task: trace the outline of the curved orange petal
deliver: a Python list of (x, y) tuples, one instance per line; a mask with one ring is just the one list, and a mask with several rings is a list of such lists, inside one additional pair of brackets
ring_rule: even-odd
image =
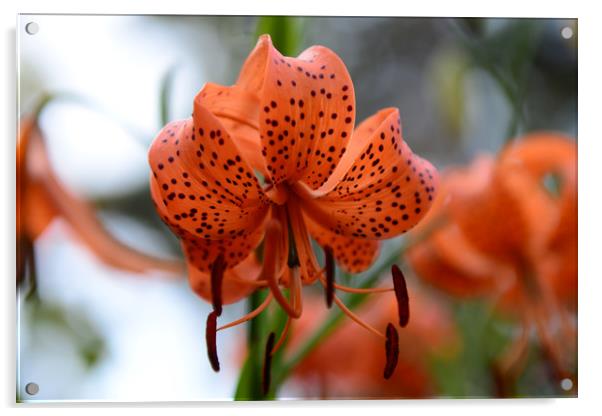
[(465, 270), (458, 270), (454, 265), (445, 261), (431, 241), (426, 241), (410, 249), (406, 255), (409, 263), (416, 273), (424, 280), (452, 295), (460, 297), (470, 297), (483, 295), (491, 293), (491, 290), (495, 285), (493, 280), (487, 276), (475, 276), (469, 273)]
[(57, 209), (53, 203), (46, 190), (40, 183), (28, 181), (27, 185), (22, 189), (23, 194), (21, 198), (21, 204), (17, 207), (17, 211), (20, 218), (18, 220), (19, 235), (25, 233), (31, 241), (36, 240), (45, 230), (52, 221), (58, 214)]
[[(529, 244), (533, 235), (530, 229), (530, 223), (524, 212), (522, 202), (509, 188), (497, 170), (497, 161), (483, 157), (476, 160), (467, 168), (455, 169), (449, 173), (449, 192), (450, 198), (448, 212), (452, 220), (458, 224), (463, 234), (475, 248), (491, 256), (504, 261), (513, 262), (524, 262), (524, 247)], [(538, 198), (534, 198), (534, 204), (541, 208), (542, 215), (546, 215), (547, 206)]]
[[(231, 304), (243, 298), (254, 291), (257, 287), (252, 282), (257, 279), (260, 273), (261, 267), (256, 258), (255, 253), (251, 253), (244, 259), (234, 267), (226, 270), (223, 277), (222, 286), (222, 304)], [(202, 262), (203, 250), (209, 250), (214, 246), (204, 244), (204, 248), (195, 247), (188, 243), (182, 243), (184, 250), (188, 259), (188, 277), (191, 288), (201, 297), (208, 301), (212, 301), (211, 282), (210, 274), (204, 272), (196, 265)]]
[[(550, 219), (548, 227), (553, 229), (551, 238), (557, 241), (576, 236), (577, 230), (577, 144), (570, 138), (560, 134), (544, 132), (537, 132), (524, 136), (521, 141), (516, 141), (506, 148), (500, 157), (499, 167), (500, 175), (520, 174), (525, 177), (522, 182), (509, 184), (514, 192), (521, 193), (525, 201), (529, 200), (528, 195), (541, 194), (540, 198), (544, 198), (548, 206), (552, 207), (556, 210)], [(559, 195), (555, 197), (546, 192), (542, 185), (544, 177), (550, 174), (559, 176)], [(542, 223), (541, 213), (531, 210), (529, 214), (533, 223)]]
[[(513, 286), (515, 276), (513, 268), (506, 263), (498, 261), (493, 257), (482, 251), (478, 245), (473, 245), (473, 240), (464, 234), (464, 228), (453, 214), (453, 209), (463, 208), (470, 213), (480, 208), (458, 204), (466, 198), (479, 194), (489, 188), (495, 162), (492, 157), (481, 155), (469, 167), (449, 169), (443, 173), (437, 196), (431, 209), (422, 221), (411, 233), (416, 236), (429, 231), (427, 238), (419, 242), (408, 250), (407, 255), (409, 262), (421, 278), (456, 296), (477, 296), (486, 294), (503, 293)], [(488, 225), (484, 223), (480, 225), (485, 229)]]
[(344, 270), (350, 273), (359, 273), (369, 268), (377, 258), (379, 252), (380, 244), (378, 240), (368, 240), (364, 239), (350, 238), (335, 234), (313, 221), (307, 216), (304, 217), (311, 235), (317, 242), (320, 246), (332, 249), (334, 257), (338, 265)]
[[(528, 134), (507, 148), (501, 155), (499, 171), (503, 174), (509, 189), (523, 201), (525, 214), (533, 225), (533, 233), (539, 232), (539, 238), (535, 240), (530, 248), (535, 268), (537, 268), (543, 283), (553, 289), (557, 297), (572, 307), (576, 306), (577, 291), (577, 145), (571, 138), (559, 134), (544, 132)], [(559, 195), (552, 195), (543, 188), (543, 178), (550, 173), (559, 176)], [(547, 215), (543, 215), (538, 205), (533, 204), (534, 195), (544, 202), (547, 208)], [(517, 176), (521, 177), (522, 181), (516, 180)]]
[[(560, 224), (563, 211), (570, 213), (571, 205), (576, 203), (576, 191), (573, 198), (563, 193), (558, 199), (551, 195), (543, 186), (543, 179), (546, 173), (559, 173), (563, 179), (576, 176), (576, 154), (570, 151), (571, 143), (558, 137), (537, 134), (527, 136), (522, 140), (513, 142), (502, 151), (495, 165), (490, 167), (486, 179), (480, 179), (481, 186), (465, 192), (457, 192), (451, 206), (452, 214), (471, 242), (485, 252), (497, 257), (516, 262), (536, 261), (549, 244)], [(485, 172), (471, 174), (485, 176)], [(569, 163), (572, 157), (574, 165)], [(576, 212), (576, 205), (571, 208)], [(567, 208), (563, 208), (566, 200)]]
[(249, 235), (258, 227), (266, 216), (269, 206), (257, 180), (249, 165), (243, 160), (228, 133), (217, 119), (204, 107), (201, 96), (195, 99), (194, 121), (190, 119), (170, 123), (164, 127), (154, 141), (149, 152), (149, 160), (152, 171), (151, 184), (153, 198), (156, 205), (162, 207), (162, 218), (179, 237), (193, 236), (214, 240), (229, 239)]
[(211, 83), (207, 83), (199, 94), (203, 104), (221, 123), (229, 134), (244, 160), (253, 168), (267, 176), (267, 171), (265, 160), (261, 153), (261, 146), (258, 123), (259, 117), (259, 101), (256, 95), (237, 85), (227, 87)]
[(56, 210), (41, 184), (34, 182), (27, 173), (30, 136), (38, 136), (39, 134), (34, 117), (26, 116), (19, 121), (16, 155), (16, 228), (17, 238), (26, 237), (33, 241), (45, 230), (48, 225), (57, 214)]
[(301, 180), (314, 190), (324, 183), (333, 171), (345, 151), (346, 144), (351, 135), (355, 118), (355, 99), (352, 81), (344, 64), (336, 54), (329, 49), (321, 46), (314, 46), (306, 50), (296, 58), (282, 56), (274, 47), (269, 36), (265, 35), (260, 38), (256, 47), (247, 60), (239, 78), (238, 84), (258, 94), (260, 107), (259, 128), (268, 170), (274, 184)]
[[(191, 233), (177, 222), (172, 220), (171, 214), (160, 194), (158, 181), (151, 175), (150, 182), (151, 194), (155, 207), (161, 218), (180, 239), (188, 264), (189, 272), (193, 268), (200, 273), (210, 273), (213, 262), (219, 255), (223, 253), (226, 266), (230, 269), (246, 259), (261, 240), (264, 230), (262, 222), (242, 233), (229, 234), (223, 238), (210, 238)], [(209, 226), (207, 217), (201, 214), (197, 220), (199, 228)], [(268, 217), (264, 215), (263, 220)]]
[(336, 187), (325, 195), (312, 200), (308, 199), (303, 200), (305, 210), (312, 218), (336, 234), (352, 237), (370, 239), (384, 239), (394, 237), (410, 229), (422, 219), (432, 204), (438, 179), (437, 170), (427, 161), (415, 155), (401, 137), (401, 130), (398, 109), (387, 109), (380, 112), (375, 116), (380, 122), (365, 142), (365, 146), (356, 158), (353, 164)]
[(316, 190), (317, 194), (322, 195), (327, 193), (333, 189), (341, 180), (353, 165), (369, 143), (374, 133), (389, 115), (391, 109), (384, 109), (362, 121), (359, 125), (353, 132), (352, 136), (347, 146), (346, 151), (335, 169), (328, 179), (320, 188)]

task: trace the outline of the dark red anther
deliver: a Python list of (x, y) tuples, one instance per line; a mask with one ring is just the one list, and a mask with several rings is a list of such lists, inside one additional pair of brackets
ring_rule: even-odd
[(219, 372), (220, 368), (219, 361), (217, 353), (216, 338), (217, 328), (217, 313), (213, 310), (208, 316), (206, 326), (206, 339), (208, 356), (212, 367), (215, 372)]
[(326, 282), (326, 300), (327, 306), (329, 309), (332, 305), (334, 296), (335, 271), (335, 267), (334, 256), (331, 248), (327, 246), (324, 248), (325, 260)]
[(270, 332), (266, 345), (264, 360), (262, 386), (263, 394), (267, 395), (269, 391), (271, 382), (271, 370), (272, 352), (274, 345), (275, 340), (275, 336), (274, 332)]
[(398, 362), (399, 348), (399, 340), (397, 331), (392, 323), (388, 323), (386, 330), (386, 340), (385, 344), (386, 356), (386, 363), (384, 371), (384, 378), (389, 379), (393, 374)]
[(222, 285), (225, 268), (224, 256), (223, 253), (220, 253), (213, 263), (211, 269), (211, 286), (212, 302), (213, 308), (217, 315), (220, 316), (222, 312)]
[(410, 311), (409, 310), (409, 300), (407, 288), (404, 276), (402, 272), (398, 266), (394, 264), (392, 267), (392, 274), (394, 289), (395, 294), (398, 306), (399, 322), (400, 327), (404, 327), (408, 324), (409, 320)]

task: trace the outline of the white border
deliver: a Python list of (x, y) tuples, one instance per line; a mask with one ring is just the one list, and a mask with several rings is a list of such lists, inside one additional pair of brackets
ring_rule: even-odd
[(600, 163), (597, 159), (602, 153), (600, 131), (600, 69), (599, 41), (602, 37), (600, 19), (593, 1), (516, 1), (490, 2), (465, 0), (420, 2), (380, 0), (366, 2), (310, 0), (299, 2), (279, 0), (266, 0), (259, 2), (222, 0), (215, 2), (169, 0), (163, 1), (104, 0), (92, 3), (73, 0), (22, 0), (18, 4), (13, 0), (0, 2), (3, 39), (2, 46), (2, 68), (3, 96), (0, 102), (0, 124), (6, 132), (3, 148), (0, 217), (3, 232), (0, 263), (4, 265), (2, 306), (6, 309), (0, 320), (5, 340), (1, 345), (3, 363), (0, 389), (3, 407), (8, 407), (8, 414), (18, 411), (28, 414), (38, 410), (50, 415), (79, 414), (82, 408), (93, 414), (105, 414), (108, 408), (113, 412), (129, 411), (148, 416), (172, 412), (173, 404), (140, 405), (108, 404), (86, 405), (82, 404), (14, 405), (15, 369), (14, 223), (14, 202), (15, 73), (15, 39), (14, 30), (17, 12), (28, 13), (167, 14), (293, 14), (330, 15), (469, 16), (530, 17), (564, 17), (579, 19), (579, 263), (579, 399), (545, 400), (441, 400), (393, 402), (296, 402), (229, 404), (180, 404), (176, 410), (191, 414), (206, 412), (227, 414), (242, 409), (249, 415), (282, 412), (301, 415), (319, 409), (331, 412), (341, 408), (352, 414), (364, 413), (372, 407), (384, 412), (399, 411), (407, 412), (424, 411), (431, 414), (464, 415), (488, 413), (494, 415), (527, 410), (554, 415), (585, 411), (600, 408), (599, 387), (602, 375), (599, 358), (601, 347), (599, 298), (602, 275), (600, 268), (597, 232), (601, 231), (600, 177)]

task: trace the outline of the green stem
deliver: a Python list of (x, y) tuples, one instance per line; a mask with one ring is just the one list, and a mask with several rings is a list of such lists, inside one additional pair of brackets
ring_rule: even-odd
[[(263, 400), (263, 395), (261, 389), (261, 374), (263, 358), (263, 352), (261, 344), (265, 330), (265, 312), (249, 322), (248, 328), (247, 343), (248, 357), (241, 372), (234, 397), (235, 400)], [(258, 307), (263, 301), (266, 295), (265, 290), (257, 291), (250, 295), (248, 309), (251, 311)]]

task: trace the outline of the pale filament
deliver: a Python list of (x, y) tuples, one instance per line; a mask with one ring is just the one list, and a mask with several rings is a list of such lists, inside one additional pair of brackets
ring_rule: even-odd
[(236, 326), (243, 323), (248, 321), (256, 317), (268, 307), (272, 300), (273, 296), (271, 292), (268, 292), (268, 294), (263, 302), (257, 308), (246, 315), (234, 321), (222, 326), (217, 328), (217, 331), (221, 331), (221, 330)]
[[(284, 253), (280, 253), (281, 243), (280, 239), (283, 232), (281, 225), (275, 220), (270, 220), (266, 229), (265, 244), (265, 252), (270, 254), (264, 257), (264, 266), (261, 277), (266, 279), (275, 299), (290, 317), (297, 318), (301, 317), (301, 309), (290, 304), (282, 292), (279, 287), (279, 282), (282, 275), (278, 274), (289, 269), (285, 268), (283, 270), (282, 263), (286, 264), (286, 259)], [(293, 281), (299, 278), (297, 274), (293, 273), (291, 281), (288, 283), (293, 287), (298, 283)], [(299, 291), (293, 290), (291, 296), (296, 297)], [(293, 298), (293, 303), (297, 302)]]
[[(334, 287), (339, 290), (350, 293), (359, 294), (370, 294), (379, 293), (394, 292), (394, 287), (372, 288), (356, 288), (343, 285), (334, 282)], [(321, 281), (321, 283), (325, 285), (325, 273), (326, 273), (325, 269), (321, 269), (319, 273), (318, 277)]]
[(333, 299), (340, 309), (351, 319), (364, 328), (386, 341), (386, 336), (373, 327), (362, 320), (344, 305), (344, 303), (334, 294)]
[(310, 243), (310, 239), (303, 215), (299, 208), (302, 202), (297, 200), (297, 198), (291, 197), (287, 206), (295, 243), (302, 273), (303, 275), (308, 277), (315, 276), (320, 268)]
[(280, 336), (278, 341), (273, 348), (269, 354), (274, 355), (280, 348), (283, 344), (285, 340), (288, 333), (291, 321), (291, 317), (289, 316), (288, 316), (286, 321), (285, 326)]

